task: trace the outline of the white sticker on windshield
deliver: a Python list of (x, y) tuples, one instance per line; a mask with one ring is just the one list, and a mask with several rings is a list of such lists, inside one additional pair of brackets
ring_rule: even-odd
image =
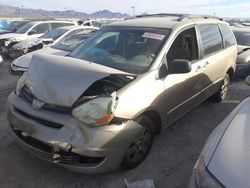
[(166, 36), (165, 35), (154, 33), (145, 32), (142, 37), (147, 38), (159, 40), (164, 40), (162, 39)]

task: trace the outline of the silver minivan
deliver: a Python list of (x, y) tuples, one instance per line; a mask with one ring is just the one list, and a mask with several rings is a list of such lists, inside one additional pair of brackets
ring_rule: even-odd
[(234, 73), (237, 50), (235, 38), (227, 23), (214, 17), (170, 14), (159, 14), (133, 17), (121, 22), (103, 27), (69, 55), (65, 57), (50, 55), (33, 55), (29, 69), (20, 79), (15, 90), (8, 98), (8, 118), (11, 130), (17, 141), (34, 155), (74, 171), (89, 173), (100, 173), (115, 170), (121, 167), (128, 169), (138, 166), (146, 157), (152, 145), (155, 135), (160, 134), (161, 130), (203, 101), (212, 96), (215, 100), (219, 101), (225, 98), (228, 91), (229, 82)]

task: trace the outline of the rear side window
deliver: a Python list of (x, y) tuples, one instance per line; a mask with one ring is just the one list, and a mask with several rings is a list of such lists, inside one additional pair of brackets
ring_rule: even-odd
[(231, 30), (228, 25), (222, 24), (220, 24), (220, 26), (222, 34), (224, 40), (224, 44), (225, 48), (232, 46), (235, 44), (235, 40), (233, 32)]
[(69, 26), (73, 26), (75, 24), (73, 23), (51, 23), (53, 29), (55, 29), (59, 27)]
[(33, 30), (36, 31), (36, 34), (41, 34), (46, 33), (50, 31), (51, 31), (50, 24), (46, 23), (41, 23), (43, 24), (40, 24), (34, 27)]
[(203, 55), (204, 56), (208, 55), (217, 51), (223, 48), (223, 44), (221, 34), (218, 25), (214, 24), (210, 24), (212, 25), (200, 25), (199, 28), (201, 38), (201, 42)]

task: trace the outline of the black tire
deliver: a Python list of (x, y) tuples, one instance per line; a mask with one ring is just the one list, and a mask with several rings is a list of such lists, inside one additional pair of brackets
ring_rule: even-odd
[(141, 116), (137, 118), (136, 121), (137, 122), (145, 128), (142, 132), (136, 139), (131, 145), (125, 155), (121, 165), (123, 169), (131, 169), (137, 167), (146, 157), (152, 146), (154, 140), (155, 134), (155, 129), (154, 124), (151, 119), (146, 116)]
[(215, 102), (219, 102), (225, 99), (227, 95), (229, 90), (230, 78), (229, 74), (227, 72), (223, 79), (223, 81), (219, 90), (214, 94), (212, 98)]

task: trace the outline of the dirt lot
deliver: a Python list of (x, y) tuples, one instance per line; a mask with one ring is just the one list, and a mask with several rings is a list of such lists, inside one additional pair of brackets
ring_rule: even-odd
[(181, 188), (187, 185), (191, 174), (192, 168), (207, 137), (211, 132), (240, 101), (250, 94), (250, 87), (247, 87), (242, 80), (234, 81), (231, 85), (230, 93), (227, 99), (222, 103), (214, 103), (207, 101), (197, 107), (164, 131), (161, 135), (157, 137), (149, 155), (143, 163), (137, 168), (133, 170), (127, 171), (120, 170), (112, 173), (100, 175), (86, 175), (73, 173), (45, 162), (32, 156), (24, 150), (14, 141), (7, 128), (6, 113), (6, 101), (8, 93), (13, 89), (18, 77), (8, 76), (7, 71), (7, 66), (0, 67), (0, 188), (42, 188), (46, 187), (57, 188), (84, 188), (82, 187), (93, 188), (101, 187), (108, 188), (116, 188), (125, 187), (124, 178), (129, 182), (148, 178), (154, 180), (154, 183), (157, 188)]

